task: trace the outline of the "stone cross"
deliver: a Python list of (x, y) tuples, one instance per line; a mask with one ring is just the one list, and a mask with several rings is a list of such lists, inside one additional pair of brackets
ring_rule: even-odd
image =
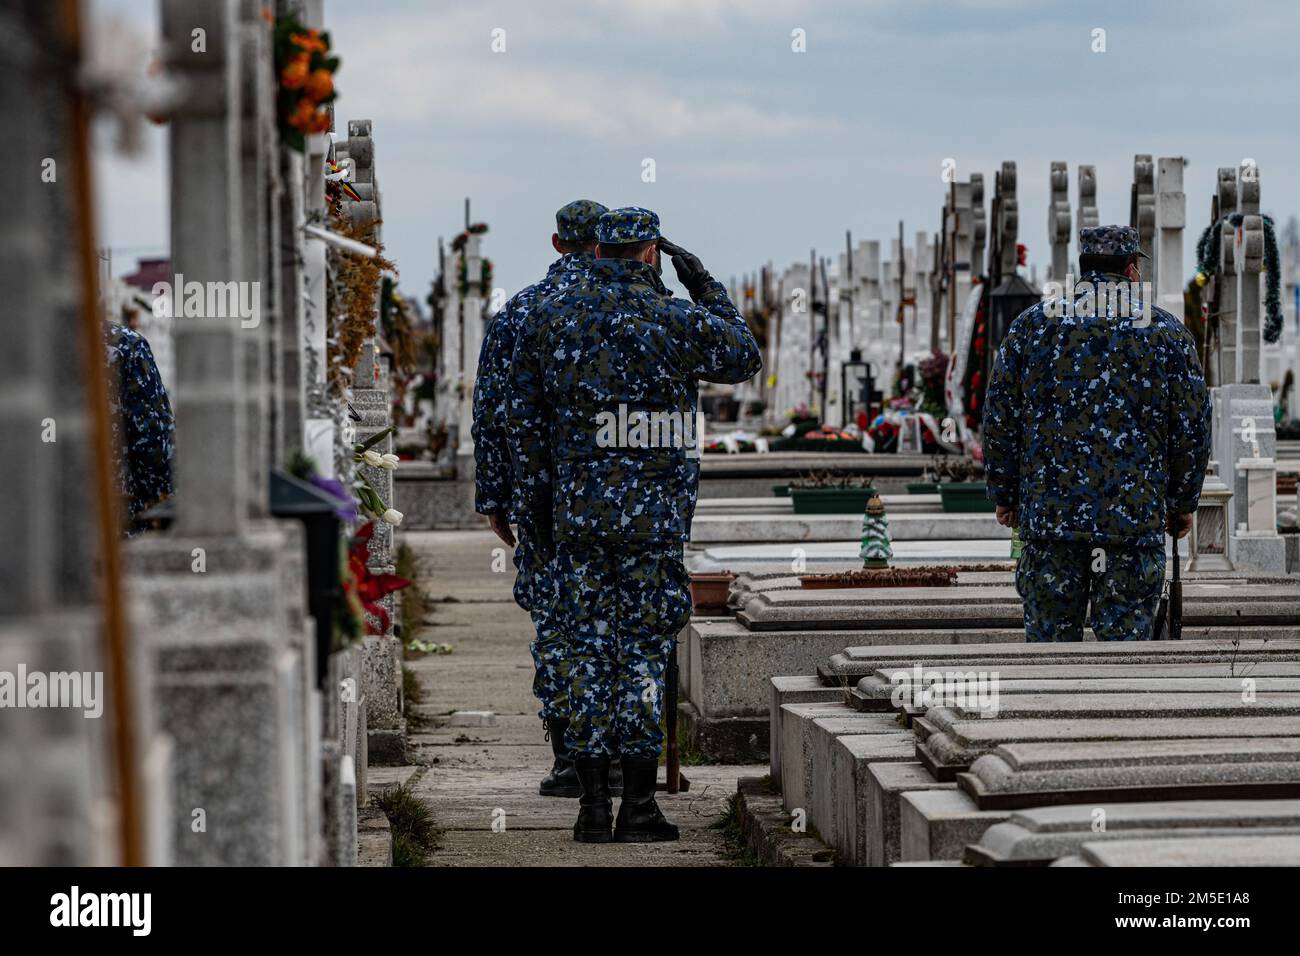
[[(1236, 293), (1237, 347), (1235, 369), (1235, 381), (1254, 385), (1260, 381), (1261, 313), (1260, 278), (1263, 271), (1264, 249), (1264, 229), (1260, 209), (1260, 185), (1258, 168), (1253, 164), (1242, 164), (1237, 179), (1237, 211), (1242, 217), (1242, 222), (1231, 231), (1233, 246), (1233, 261), (1238, 279)], [(1228, 236), (1230, 227), (1225, 223), (1224, 232)]]
[(1184, 160), (1180, 157), (1161, 157), (1157, 164), (1156, 197), (1156, 227), (1158, 231), (1158, 243), (1156, 257), (1156, 304), (1182, 320), (1184, 311), (1183, 252), (1183, 232), (1186, 222), (1186, 199), (1183, 190), (1183, 178)]
[(969, 182), (954, 182), (946, 201), (944, 219), (945, 241), (949, 259), (944, 268), (950, 269), (948, 299), (944, 306), (946, 318), (945, 338), (951, 349), (956, 332), (956, 315), (961, 306), (973, 274), (979, 274), (985, 235), (982, 174), (973, 174)]
[(1138, 229), (1140, 249), (1148, 258), (1139, 260), (1142, 282), (1153, 281), (1155, 265), (1155, 250), (1154, 245), (1155, 217), (1154, 165), (1150, 154), (1136, 154), (1134, 162), (1134, 177), (1131, 213), (1131, 225)]
[(1091, 165), (1080, 165), (1078, 169), (1079, 221), (1079, 229), (1095, 227), (1100, 224), (1098, 211), (1096, 203), (1096, 186), (1095, 167)]
[(1016, 272), (1018, 260), (1017, 242), (1018, 234), (1018, 202), (1016, 194), (1016, 165), (1014, 161), (1003, 161), (998, 182), (998, 193), (995, 200), (997, 207), (997, 220), (994, 227), (998, 230), (1000, 261), (1000, 273), (1003, 280)]
[(1219, 345), (1217, 383), (1228, 384), (1239, 382), (1239, 361), (1237, 355), (1239, 344), (1237, 325), (1237, 271), (1234, 259), (1234, 233), (1226, 219), (1236, 212), (1238, 197), (1237, 170), (1230, 167), (1219, 167), (1217, 181), (1218, 213), (1222, 223), (1220, 236), (1219, 271), (1216, 277), (1216, 292)]
[(472, 474), (474, 445), (471, 431), (473, 416), (472, 399), (485, 322), (484, 314), (490, 290), (484, 288), (481, 277), (483, 257), (481, 249), (482, 235), (471, 232), (460, 254), (465, 262), (467, 286), (461, 305), (461, 372), (462, 392), (458, 405), (459, 438), (457, 452), (459, 460), (458, 474)]
[(1062, 283), (1069, 269), (1068, 250), (1071, 237), (1071, 213), (1069, 201), (1067, 163), (1053, 160), (1050, 171), (1050, 183), (1051, 193), (1048, 216), (1048, 239), (1051, 249), (1051, 264), (1048, 278)]

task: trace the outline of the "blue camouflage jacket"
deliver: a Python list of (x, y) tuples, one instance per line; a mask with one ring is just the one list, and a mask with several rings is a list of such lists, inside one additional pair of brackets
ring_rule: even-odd
[(984, 464), (989, 496), (1001, 504), (1017, 507), (1021, 537), (1026, 540), (1058, 540), (1137, 545), (1163, 545), (1167, 514), (1195, 511), (1209, 458), (1211, 406), (1193, 338), (1174, 315), (1152, 305), (1144, 317), (1144, 302), (1096, 298), (1081, 290), (1128, 281), (1119, 276), (1090, 273), (1081, 277), (1070, 302), (1053, 298), (1028, 309), (1013, 322), (998, 351), (987, 392), (983, 423)]
[(110, 421), (112, 429), (117, 486), (126, 504), (126, 532), (131, 532), (138, 515), (173, 493), (174, 423), (172, 409), (147, 340), (140, 333), (110, 321), (104, 329), (107, 362), (112, 382), (110, 393)]
[(538, 305), (529, 332), (516, 344), (510, 422), (516, 479), (523, 506), (538, 516), (551, 516), (555, 538), (611, 538), (682, 542), (688, 537), (698, 486), (700, 434), (696, 419), (699, 380), (736, 384), (753, 376), (762, 366), (756, 339), (718, 281), (710, 281), (695, 303), (672, 297), (652, 267), (636, 260), (602, 259), (568, 289), (551, 295)]
[(508, 511), (512, 520), (517, 519), (513, 491), (513, 476), (506, 430), (512, 359), (517, 338), (536, 303), (546, 296), (572, 283), (585, 267), (595, 262), (594, 254), (585, 252), (565, 254), (553, 262), (542, 280), (518, 292), (493, 317), (485, 333), (481, 347), (474, 391), (472, 433), (476, 466), (475, 483), (475, 510), (481, 514)]

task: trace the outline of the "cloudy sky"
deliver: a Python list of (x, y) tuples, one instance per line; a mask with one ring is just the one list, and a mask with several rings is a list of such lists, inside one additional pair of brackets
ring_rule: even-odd
[[(1048, 164), (1067, 160), (1077, 229), (1077, 164), (1096, 165), (1101, 221), (1127, 223), (1134, 153), (1187, 157), (1187, 256), (1208, 219), (1216, 168), (1252, 157), (1259, 165), (1264, 210), (1282, 221), (1300, 209), (1300, 126), (1296, 122), (1295, 6), (1290, 0), (1069, 2), (1004, 0), (544, 0), (325, 0), (327, 24), (342, 62), (336, 120), (373, 119), (388, 252), (400, 268), (402, 288), (423, 298), (436, 269), (437, 241), (460, 230), (467, 195), (476, 221), (489, 223), (484, 252), (495, 261), (497, 283), (511, 293), (545, 272), (555, 209), (577, 197), (656, 209), (666, 235), (695, 252), (724, 281), (771, 261), (778, 266), (843, 249), (844, 237), (889, 239), (903, 219), (907, 236), (939, 226), (944, 158), (955, 159), (959, 179), (981, 170), (989, 187), (1003, 159), (1018, 162), (1021, 239), (1041, 274), (1047, 260)], [(138, 255), (167, 251), (165, 130), (152, 130), (145, 155), (127, 161), (100, 147), (101, 229), (122, 273)], [(121, 15), (147, 39), (157, 28), (156, 4), (151, 0), (92, 0), (99, 16)], [(807, 52), (792, 51), (794, 30), (803, 30)], [(644, 160), (655, 161), (655, 182), (642, 181)], [(1105, 30), (1105, 52), (1092, 52), (1097, 29)], [(504, 31), (505, 52), (492, 51), (496, 30)]]

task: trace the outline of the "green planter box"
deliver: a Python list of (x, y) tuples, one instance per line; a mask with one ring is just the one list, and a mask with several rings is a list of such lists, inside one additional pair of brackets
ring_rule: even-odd
[(906, 488), (908, 494), (930, 495), (939, 493), (939, 485), (936, 483), (930, 483), (920, 482), (918, 483), (907, 483)]
[(806, 489), (790, 488), (790, 496), (793, 501), (793, 509), (795, 514), (861, 514), (865, 512), (868, 501), (877, 492), (872, 488), (814, 488)]
[(780, 485), (776, 486), (772, 486), (772, 492), (775, 497), (790, 497), (790, 489), (788, 485)]
[(942, 500), (942, 508), (945, 513), (990, 513), (995, 511), (995, 502), (987, 498), (987, 487), (985, 481), (977, 482), (960, 482), (940, 483), (939, 490)]

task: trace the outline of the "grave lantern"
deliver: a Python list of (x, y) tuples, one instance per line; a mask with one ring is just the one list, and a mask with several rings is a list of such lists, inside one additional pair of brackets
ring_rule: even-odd
[(989, 320), (986, 356), (986, 382), (992, 370), (997, 351), (1014, 320), (1023, 312), (1041, 301), (1041, 293), (1017, 274), (1013, 273), (1005, 279), (989, 295)]
[[(874, 386), (875, 376), (872, 364), (862, 360), (861, 349), (852, 349), (850, 355), (850, 360), (841, 364), (841, 394), (844, 398), (844, 426), (852, 423), (856, 407), (860, 405), (870, 414), (872, 403), (878, 400)], [(854, 384), (850, 388), (850, 375)]]
[(324, 687), (328, 671), (328, 660), (333, 649), (334, 607), (340, 593), (340, 521), (337, 515), (339, 502), (321, 489), (283, 472), (271, 470), (270, 511), (274, 517), (296, 518), (303, 523), (306, 559), (308, 608), (314, 620), (316, 632), (316, 679), (318, 688)]
[(1190, 558), (1187, 571), (1229, 571), (1234, 570), (1228, 555), (1228, 538), (1230, 526), (1230, 514), (1229, 507), (1232, 491), (1217, 474), (1217, 462), (1210, 461), (1190, 534)]

